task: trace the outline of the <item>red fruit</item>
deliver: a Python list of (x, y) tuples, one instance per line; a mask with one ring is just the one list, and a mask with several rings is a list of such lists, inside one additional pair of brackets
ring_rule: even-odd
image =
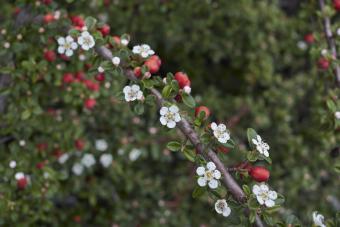
[(340, 0), (333, 0), (333, 7), (334, 5), (335, 10), (340, 11)]
[(104, 4), (105, 6), (109, 6), (110, 4), (110, 0), (104, 0)]
[(42, 151), (47, 150), (48, 146), (48, 144), (46, 143), (40, 143), (36, 145), (37, 149), (40, 151)]
[(159, 56), (158, 55), (154, 55), (152, 56), (147, 60), (151, 61), (155, 61), (160, 67), (161, 65), (161, 60)]
[(48, 50), (44, 52), (44, 56), (45, 60), (49, 61), (47, 62), (51, 62), (55, 61), (56, 57), (56, 56), (55, 52), (51, 50)]
[(134, 68), (134, 74), (138, 79), (141, 75), (141, 67), (138, 67)]
[(119, 36), (113, 36), (113, 38), (116, 44), (120, 44), (121, 42), (121, 40)]
[(63, 76), (63, 83), (69, 84), (70, 83), (74, 82), (74, 77), (72, 73), (65, 73)]
[(82, 222), (81, 221), (81, 216), (79, 215), (77, 215), (73, 217), (73, 220), (78, 223)]
[(36, 168), (39, 169), (41, 169), (45, 166), (45, 162), (40, 162), (36, 164)]
[(95, 77), (95, 79), (99, 82), (101, 82), (105, 80), (105, 74), (103, 73), (98, 73)]
[(106, 24), (104, 25), (99, 29), (103, 36), (106, 36), (110, 34), (110, 26)]
[(222, 146), (221, 146), (217, 148), (218, 151), (225, 154), (229, 153), (230, 149), (226, 147)]
[(207, 119), (210, 115), (210, 111), (208, 107), (204, 106), (200, 106), (196, 108), (195, 111), (195, 116), (198, 117), (200, 113), (200, 112), (204, 112), (205, 114), (204, 120), (205, 119)]
[(249, 173), (253, 180), (257, 181), (258, 182), (264, 182), (268, 180), (270, 175), (270, 172), (265, 168), (261, 166), (254, 166), (256, 167), (252, 167)]
[(329, 63), (328, 59), (324, 58), (320, 58), (317, 63), (319, 68), (325, 70), (329, 68), (330, 62)]
[(63, 153), (60, 149), (55, 149), (53, 152), (53, 156), (57, 158), (57, 159), (64, 154)]
[(177, 72), (175, 75), (175, 80), (177, 80), (179, 84), (180, 89), (181, 88), (185, 88), (183, 87), (188, 86), (190, 87), (191, 83), (189, 79), (189, 78), (186, 73), (181, 72)]
[(96, 104), (96, 100), (91, 98), (87, 98), (89, 99), (86, 99), (84, 104), (87, 109), (93, 109)]
[(85, 27), (85, 23), (82, 17), (78, 16), (71, 16), (71, 18), (70, 18), (72, 22), (72, 23), (74, 26), (82, 28), (84, 25)]
[(24, 177), (17, 180), (17, 185), (18, 189), (22, 190), (25, 189), (28, 183), (27, 179), (28, 178)]
[(304, 39), (307, 43), (312, 44), (315, 40), (314, 35), (311, 33), (307, 34), (304, 36)]
[(53, 15), (50, 13), (49, 13), (45, 15), (43, 19), (44, 23), (48, 24), (49, 23), (53, 21), (54, 21), (54, 15)]
[(146, 65), (149, 70), (149, 72), (153, 74), (158, 72), (160, 67), (157, 63), (156, 61), (148, 60), (143, 64)]
[(21, 12), (21, 8), (17, 7), (14, 9), (14, 14), (17, 15)]
[(52, 3), (52, 0), (42, 0), (42, 3), (46, 5), (48, 5)]
[(75, 139), (75, 146), (77, 150), (83, 150), (85, 146), (85, 141), (81, 139), (77, 139), (76, 141)]
[(85, 75), (84, 72), (80, 71), (78, 71), (77, 73), (76, 71), (75, 77), (77, 81), (83, 81), (85, 79)]
[(64, 54), (62, 54), (61, 53), (60, 58), (66, 61), (69, 61), (71, 59)]
[(89, 80), (84, 80), (83, 82), (88, 89), (92, 91), (98, 91), (99, 89), (99, 84), (93, 81)]

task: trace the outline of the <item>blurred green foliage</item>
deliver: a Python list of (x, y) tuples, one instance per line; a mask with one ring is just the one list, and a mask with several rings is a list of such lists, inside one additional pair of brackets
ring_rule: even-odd
[[(186, 161), (183, 156), (166, 150), (167, 141), (181, 137), (175, 132), (169, 133), (159, 127), (156, 108), (147, 107), (145, 113), (139, 117), (132, 113), (128, 105), (119, 101), (117, 94), (127, 82), (116, 72), (106, 75), (111, 86), (94, 94), (75, 84), (71, 91), (61, 86), (63, 73), (84, 70), (84, 64), (75, 57), (66, 62), (60, 59), (53, 63), (49, 63), (43, 59), (43, 48), (56, 50), (56, 44), (47, 38), (60, 35), (53, 24), (47, 25), (45, 34), (39, 34), (40, 25), (35, 24), (19, 29), (11, 29), (14, 18), (12, 14), (14, 6), (20, 7), (31, 1), (5, 1), (0, 11), (0, 29), (5, 28), (9, 34), (0, 36), (0, 44), (9, 41), (12, 45), (10, 49), (0, 49), (1, 69), (15, 64), (16, 71), (10, 71), (12, 80), (10, 90), (2, 89), (1, 93), (7, 95), (6, 111), (0, 117), (2, 138), (11, 138), (0, 145), (0, 199), (0, 226), (36, 226), (86, 224), (90, 226), (108, 226), (116, 223), (125, 226), (220, 226), (229, 226), (237, 220), (220, 218), (213, 210), (213, 201), (204, 197), (198, 200), (192, 198), (191, 193), (195, 186), (194, 166)], [(286, 198), (283, 210), (277, 215), (284, 219), (291, 219), (290, 213), (296, 215), (305, 226), (312, 222), (312, 211), (318, 210), (328, 219), (335, 218), (335, 214), (339, 209), (339, 174), (334, 167), (339, 166), (340, 122), (334, 118), (335, 111), (340, 111), (339, 90), (333, 87), (332, 71), (322, 72), (316, 68), (316, 60), (326, 45), (316, 13), (317, 1), (309, 1), (299, 4), (293, 13), (283, 11), (277, 1), (253, 0), (225, 1), (221, 0), (145, 0), (113, 0), (108, 7), (101, 1), (78, 1), (59, 1), (48, 7), (32, 7), (35, 13), (45, 13), (54, 9), (65, 9), (72, 15), (93, 16), (110, 25), (112, 34), (130, 33), (131, 44), (148, 43), (162, 59), (161, 73), (181, 71), (186, 71), (192, 80), (193, 92), (199, 104), (209, 106), (213, 114), (212, 119), (225, 122), (241, 147), (247, 145), (246, 130), (250, 126), (256, 129), (271, 147), (271, 157), (273, 162), (269, 184)], [(96, 151), (94, 144), (96, 139), (105, 139), (110, 146), (106, 152), (113, 154), (113, 165), (109, 168), (103, 168), (99, 163), (100, 151)], [(84, 153), (93, 153), (98, 163), (78, 177), (72, 173), (72, 166), (81, 159)], [(17, 189), (14, 174), (20, 171), (30, 174), (32, 183), (23, 191)], [(305, 34), (314, 32), (317, 41), (304, 49), (298, 48), (297, 44)], [(83, 108), (83, 99), (93, 94), (98, 102), (94, 110), (90, 111)], [(223, 156), (226, 166), (234, 165), (241, 157), (235, 150)], [(72, 154), (70, 159), (64, 164), (59, 164), (54, 155), (57, 149)], [(83, 152), (75, 151), (74, 140), (81, 138), (87, 142)], [(135, 149), (140, 149), (141, 156), (132, 162), (128, 155)], [(43, 169), (37, 169), (36, 164), (45, 160), (49, 161)], [(47, 143), (48, 147), (42, 151), (36, 148), (40, 143)], [(17, 167), (12, 169), (8, 167), (10, 160), (16, 160)], [(16, 35), (23, 33), (23, 41), (16, 41)], [(19, 146), (20, 140), (26, 140), (26, 146)], [(92, 78), (94, 73), (86, 73), (87, 78)], [(57, 64), (63, 69), (58, 71)], [(339, 21), (334, 27), (340, 27)]]

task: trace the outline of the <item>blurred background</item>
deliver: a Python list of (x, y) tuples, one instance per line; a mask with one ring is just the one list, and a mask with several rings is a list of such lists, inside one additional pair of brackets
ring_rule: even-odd
[[(110, 25), (112, 34), (121, 35), (127, 32), (131, 37), (130, 46), (141, 43), (148, 43), (162, 59), (161, 75), (171, 72), (185, 71), (192, 80), (192, 93), (199, 104), (208, 106), (212, 112), (212, 119), (226, 123), (234, 140), (246, 149), (247, 144), (246, 129), (252, 126), (271, 147), (271, 157), (273, 161), (269, 185), (287, 198), (283, 208), (276, 216), (284, 219), (297, 217), (305, 226), (311, 223), (313, 210), (320, 211), (326, 218), (333, 218), (340, 208), (339, 193), (339, 173), (334, 169), (339, 161), (339, 120), (334, 119), (334, 109), (328, 107), (326, 101), (339, 94), (339, 90), (331, 90), (332, 73), (319, 70), (316, 63), (322, 49), (326, 48), (321, 25), (316, 15), (318, 1), (220, 0), (149, 0), (75, 1), (57, 1), (51, 8), (65, 9), (72, 15), (92, 16)], [(61, 91), (59, 86), (63, 73), (70, 71), (75, 72), (81, 70), (84, 64), (75, 59), (67, 62), (64, 69), (60, 70), (43, 59), (42, 48), (37, 49), (36, 41), (47, 47), (49, 34), (38, 36), (38, 32), (31, 32), (29, 37), (17, 45), (15, 51), (0, 50), (1, 67), (8, 64), (8, 60), (14, 56), (17, 63), (21, 62), (23, 68), (14, 78), (15, 84), (7, 94), (7, 105), (0, 118), (7, 125), (1, 129), (1, 137), (12, 137), (0, 145), (0, 198), (0, 225), (9, 226), (14, 222), (21, 226), (79, 225), (89, 226), (237, 226), (236, 222), (215, 215), (212, 201), (204, 197), (198, 200), (192, 198), (191, 194), (195, 184), (195, 167), (179, 154), (166, 150), (166, 143), (172, 139), (181, 138), (180, 133), (169, 133), (159, 127), (157, 109), (148, 107), (143, 115), (137, 117), (124, 102), (115, 99), (109, 89), (101, 91), (94, 111), (83, 110), (81, 97), (76, 93)], [(0, 11), (0, 28), (8, 26), (13, 19), (13, 1), (4, 1)], [(31, 176), (31, 186), (23, 192), (15, 191), (16, 185), (13, 175), (20, 170)], [(95, 163), (79, 172), (75, 166), (88, 152), (94, 155)], [(25, 66), (22, 62), (32, 60), (48, 69), (44, 73), (32, 70), (24, 73)], [(241, 161), (241, 156), (234, 151), (225, 154), (224, 163), (229, 166)], [(127, 82), (122, 78), (114, 78), (110, 86), (117, 91)], [(100, 160), (103, 153), (112, 155), (112, 166), (104, 167)], [(83, 152), (77, 152), (77, 142), (80, 138), (84, 145)], [(48, 160), (43, 169), (36, 168), (36, 164)], [(65, 153), (69, 154), (67, 161), (60, 161), (60, 156)], [(98, 150), (98, 139), (108, 148)], [(18, 163), (15, 168), (9, 168), (9, 163), (14, 160)], [(316, 41), (308, 42), (307, 34), (312, 34)], [(16, 1), (18, 7), (28, 2)], [(53, 24), (47, 28), (53, 35)], [(1, 43), (7, 39), (3, 34), (0, 38)], [(333, 103), (339, 109), (339, 100)], [(335, 19), (335, 27), (340, 25)]]

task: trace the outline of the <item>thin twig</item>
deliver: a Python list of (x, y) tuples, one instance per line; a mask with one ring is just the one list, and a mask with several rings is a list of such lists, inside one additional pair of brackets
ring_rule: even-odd
[[(334, 72), (337, 86), (340, 87), (340, 67), (338, 63), (336, 62), (338, 57), (337, 54), (336, 45), (331, 28), (330, 18), (328, 16), (324, 16), (323, 19), (323, 21), (324, 31), (328, 46), (335, 61)], [(325, 7), (325, 1), (323, 0), (319, 0), (319, 4), (321, 12), (323, 12)]]

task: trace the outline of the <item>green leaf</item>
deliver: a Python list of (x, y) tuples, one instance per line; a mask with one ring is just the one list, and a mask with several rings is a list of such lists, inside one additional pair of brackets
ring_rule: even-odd
[(138, 115), (140, 115), (144, 113), (144, 105), (141, 103), (137, 103), (134, 107), (134, 112)]
[(182, 97), (183, 103), (187, 106), (191, 108), (194, 108), (196, 105), (194, 98), (190, 95), (186, 93), (182, 93)]
[(142, 83), (144, 87), (149, 89), (153, 87), (154, 85), (154, 81), (152, 80), (142, 80)]
[(337, 111), (336, 110), (336, 106), (333, 101), (334, 100), (327, 100), (327, 107), (333, 112)]
[(281, 207), (280, 205), (276, 205), (272, 207), (266, 209), (266, 212), (269, 214), (271, 214), (278, 211)]
[(243, 185), (242, 187), (244, 192), (247, 196), (251, 195), (251, 193), (250, 189), (247, 185)]
[(196, 155), (193, 149), (188, 149), (186, 146), (183, 151), (184, 156), (190, 161), (193, 162), (195, 162), (195, 157)]
[(194, 198), (198, 198), (202, 196), (206, 191), (206, 187), (202, 187), (196, 186), (196, 187), (192, 193), (192, 197)]
[(259, 207), (259, 205), (256, 199), (257, 198), (251, 197), (250, 197), (247, 203), (249, 208), (255, 210)]
[(21, 117), (22, 120), (24, 120), (28, 119), (31, 115), (31, 111), (29, 110), (24, 110), (26, 111), (22, 112)]
[(247, 157), (248, 161), (253, 162), (257, 161), (258, 157), (259, 157), (258, 152), (254, 151), (250, 151), (247, 153)]
[(257, 135), (257, 133), (254, 129), (250, 128), (247, 129), (247, 134), (249, 145), (252, 149), (255, 149), (255, 145), (253, 144), (252, 139), (255, 139)]
[(179, 89), (179, 85), (177, 81), (176, 80), (172, 80), (171, 82), (171, 86), (175, 93), (176, 92), (177, 93)]
[(88, 30), (92, 30), (96, 24), (97, 22), (97, 20), (95, 18), (91, 17), (87, 17), (85, 20), (85, 25), (87, 26)]
[(162, 92), (162, 96), (165, 98), (169, 98), (172, 90), (172, 87), (170, 85), (166, 85), (163, 89)]
[(178, 151), (180, 150), (182, 146), (181, 143), (180, 143), (176, 141), (172, 141), (167, 144), (167, 149), (169, 149), (171, 151)]
[(255, 211), (251, 211), (249, 215), (249, 219), (250, 223), (254, 223), (255, 221), (256, 216), (256, 212)]

